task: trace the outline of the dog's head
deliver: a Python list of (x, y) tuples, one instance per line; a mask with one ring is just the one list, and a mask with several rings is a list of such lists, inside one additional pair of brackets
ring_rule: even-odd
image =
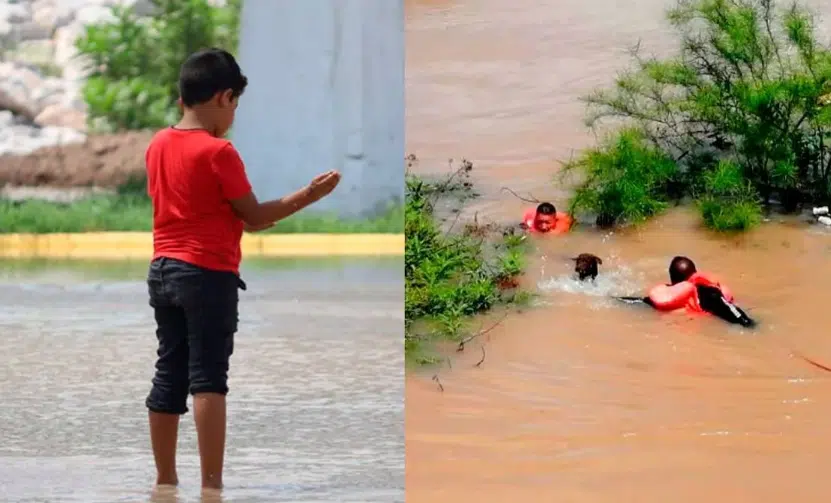
[(575, 271), (581, 281), (582, 281), (588, 278), (594, 279), (598, 274), (598, 266), (602, 264), (602, 259), (590, 253), (582, 253), (571, 259), (575, 261)]

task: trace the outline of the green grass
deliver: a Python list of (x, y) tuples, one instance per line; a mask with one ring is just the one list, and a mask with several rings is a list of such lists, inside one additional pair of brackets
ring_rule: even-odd
[(465, 178), (472, 165), (463, 163), (464, 176), (453, 175), (449, 181), (442, 183), (432, 183), (411, 175), (407, 175), (405, 213), (405, 355), (408, 363), (418, 365), (434, 364), (440, 361), (438, 347), (446, 343), (454, 343), (463, 350), (465, 340), (475, 334), (469, 331), (470, 317), (527, 299), (527, 295), (517, 289), (515, 281), (525, 267), (525, 236), (506, 229), (472, 223), (457, 226), (457, 232), (445, 232), (434, 212), (434, 202), (441, 197), (463, 200), (472, 194), (472, 186)]
[[(32, 200), (17, 202), (9, 200), (0, 200), (0, 233), (67, 233), (121, 231), (152, 231), (152, 206), (147, 196), (132, 194), (117, 195), (97, 196), (66, 204)], [(399, 205), (372, 219), (344, 219), (329, 214), (304, 211), (280, 222), (265, 233), (374, 233), (395, 234), (403, 232), (403, 208)]]

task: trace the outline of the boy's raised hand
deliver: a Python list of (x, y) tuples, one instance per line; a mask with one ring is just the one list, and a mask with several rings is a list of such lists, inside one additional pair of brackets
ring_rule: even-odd
[(315, 177), (309, 185), (311, 193), (315, 200), (321, 199), (333, 191), (338, 184), (341, 178), (341, 174), (335, 170), (330, 170)]

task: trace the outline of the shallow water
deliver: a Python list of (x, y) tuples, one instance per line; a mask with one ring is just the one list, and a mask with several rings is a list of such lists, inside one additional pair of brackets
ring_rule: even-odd
[[(241, 294), (241, 320), (231, 364), (226, 485), (221, 502), (332, 501), (373, 502), (403, 501), (403, 384), (402, 355), (403, 299), (400, 261), (312, 261), (248, 262), (242, 272), (249, 289)], [(39, 263), (0, 262), (0, 352), (6, 356), (0, 370), (0, 500), (13, 502), (84, 502), (149, 501), (154, 473), (143, 402), (150, 385), (155, 354), (155, 336), (143, 278), (147, 264)], [(199, 501), (198, 455), (190, 413), (182, 423), (178, 457), (182, 486), (176, 495), (162, 495), (152, 501)]]
[[(565, 237), (532, 239), (532, 258), (524, 283), (539, 294), (535, 307), (508, 317), (462, 355), (451, 354), (451, 365), (407, 376), (407, 502), (690, 502), (703, 500), (742, 502), (826, 501), (827, 479), (822, 462), (831, 446), (826, 430), (831, 412), (831, 376), (794, 355), (800, 353), (830, 364), (831, 343), (824, 330), (829, 302), (831, 234), (794, 218), (770, 223), (743, 237), (722, 239), (702, 230), (693, 211), (677, 208), (637, 231), (602, 233), (584, 225)], [(464, 214), (503, 222), (518, 221), (526, 204), (499, 190), (504, 186), (565, 206), (568, 192), (551, 182), (561, 160), (594, 140), (582, 124), (583, 108), (577, 98), (612, 79), (627, 63), (625, 49), (640, 40), (647, 51), (667, 54), (674, 46), (660, 15), (670, 1), (619, 2), (562, 0), (470, 1), (412, 1), (407, 4), (408, 151), (418, 156), (417, 172), (434, 173), (445, 169), (447, 158), (468, 157), (475, 165), (473, 176), (483, 197), (467, 207)], [(634, 295), (665, 279), (668, 262), (676, 254), (690, 255), (702, 269), (716, 273), (731, 286), (740, 305), (762, 324), (757, 331), (741, 330), (709, 318), (658, 314), (650, 310), (611, 302), (608, 295)], [(604, 259), (596, 285), (579, 284), (572, 278), (570, 256), (589, 251)]]

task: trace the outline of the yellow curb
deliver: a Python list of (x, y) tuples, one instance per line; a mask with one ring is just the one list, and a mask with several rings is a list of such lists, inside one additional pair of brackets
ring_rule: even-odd
[[(105, 233), (39, 234), (0, 234), (0, 258), (62, 258), (85, 259), (118, 259), (149, 258), (152, 253), (152, 234), (145, 232), (109, 232)], [(400, 234), (244, 234), (242, 241), (242, 248), (244, 257), (311, 257), (334, 256), (402, 256), (404, 252), (404, 236)]]

